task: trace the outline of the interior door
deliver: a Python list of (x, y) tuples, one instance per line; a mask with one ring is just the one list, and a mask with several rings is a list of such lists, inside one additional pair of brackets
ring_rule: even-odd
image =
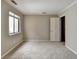
[(52, 17), (54, 18), (50, 18), (50, 41), (60, 41), (60, 22), (58, 17)]
[(50, 18), (50, 41), (55, 41), (55, 18)]

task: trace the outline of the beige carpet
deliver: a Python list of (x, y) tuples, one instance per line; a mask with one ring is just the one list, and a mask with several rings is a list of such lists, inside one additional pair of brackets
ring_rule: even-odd
[(23, 42), (25, 43), (19, 46), (21, 47), (19, 47), (15, 50), (6, 56), (4, 59), (77, 59), (77, 56), (66, 48), (64, 45), (64, 43), (58, 42)]

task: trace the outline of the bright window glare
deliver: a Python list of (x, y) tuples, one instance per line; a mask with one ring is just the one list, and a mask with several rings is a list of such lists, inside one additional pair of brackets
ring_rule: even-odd
[(18, 30), (19, 26), (18, 24), (19, 24), (17, 17), (16, 19), (15, 17), (15, 32), (17, 33), (19, 29)]
[(10, 18), (9, 23), (9, 33), (13, 33), (13, 17), (9, 16), (9, 20)]

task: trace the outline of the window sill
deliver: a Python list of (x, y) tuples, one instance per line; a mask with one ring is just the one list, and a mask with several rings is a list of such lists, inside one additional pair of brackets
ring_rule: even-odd
[(12, 33), (8, 35), (10, 36), (14, 36), (22, 33), (20, 32), (16, 33)]

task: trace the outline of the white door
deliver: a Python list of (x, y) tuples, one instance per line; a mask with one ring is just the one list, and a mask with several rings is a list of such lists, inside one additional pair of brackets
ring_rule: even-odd
[(55, 18), (50, 18), (50, 41), (60, 41), (59, 38), (59, 31), (60, 33), (59, 29), (59, 25), (60, 27), (59, 22), (59, 18), (57, 18), (53, 17)]
[(55, 18), (50, 18), (50, 41), (55, 41)]

